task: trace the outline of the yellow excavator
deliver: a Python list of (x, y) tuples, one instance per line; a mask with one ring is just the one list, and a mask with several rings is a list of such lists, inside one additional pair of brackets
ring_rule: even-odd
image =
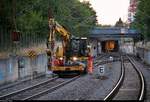
[[(90, 47), (88, 44), (88, 39), (84, 37), (73, 37), (64, 26), (61, 26), (58, 22), (53, 19), (55, 18), (50, 18), (49, 21), (49, 27), (50, 31), (47, 42), (47, 46), (48, 64), (48, 69), (54, 73), (58, 74), (63, 73), (73, 72), (86, 73), (87, 71), (87, 62), (88, 56), (91, 52)], [(60, 45), (56, 48), (55, 49), (56, 38), (56, 34), (59, 34), (62, 40), (62, 45)]]

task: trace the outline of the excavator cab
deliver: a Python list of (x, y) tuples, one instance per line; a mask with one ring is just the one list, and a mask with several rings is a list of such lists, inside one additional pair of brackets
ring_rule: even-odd
[[(88, 56), (90, 52), (88, 43), (88, 39), (85, 37), (80, 37), (82, 38), (76, 37), (72, 38), (71, 37), (70, 43), (69, 41), (68, 46), (66, 50), (65, 56), (67, 60), (71, 60), (73, 56), (74, 57), (88, 57)], [(62, 46), (58, 46), (56, 49), (56, 53), (55, 53), (57, 58), (61, 58), (64, 57), (63, 54), (63, 47)]]
[(75, 37), (71, 39), (69, 45), (70, 45), (69, 49), (66, 54), (67, 54), (67, 55), (69, 58), (69, 60), (73, 61), (77, 63), (77, 62), (83, 64), (84, 68), (83, 73), (86, 73), (87, 71), (86, 67), (87, 69), (87, 62), (91, 49), (90, 51), (88, 40), (86, 37)]
[(57, 74), (68, 73), (69, 71), (69, 73), (73, 72), (84, 73), (84, 75), (87, 71), (87, 61), (89, 52), (88, 47), (88, 39), (86, 38), (80, 37), (82, 38), (76, 37), (72, 38), (71, 38), (69, 43), (68, 44), (68, 48), (66, 50), (65, 56), (60, 56), (58, 55), (62, 55), (62, 47), (58, 47), (56, 51), (58, 53), (55, 55), (59, 56), (57, 58), (58, 60), (58, 64), (57, 61), (54, 67), (52, 67), (52, 71)]
[(80, 57), (87, 57), (88, 55), (88, 42), (86, 37), (80, 37), (82, 38), (77, 37), (76, 38), (72, 38), (70, 42), (70, 51), (71, 57), (75, 56)]

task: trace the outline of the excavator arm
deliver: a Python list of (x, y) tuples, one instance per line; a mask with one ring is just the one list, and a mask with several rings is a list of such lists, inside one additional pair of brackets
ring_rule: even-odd
[(66, 52), (67, 46), (69, 42), (70, 38), (70, 34), (66, 29), (66, 28), (62, 26), (61, 26), (56, 20), (55, 25), (56, 23), (55, 28), (58, 33), (58, 35), (59, 33), (62, 39), (63, 51), (63, 55), (66, 56)]
[(66, 28), (62, 26), (56, 21), (52, 18), (50, 18), (49, 21), (49, 27), (50, 31), (48, 36), (47, 45), (47, 49), (48, 47), (47, 52), (48, 56), (49, 54), (50, 60), (48, 61), (52, 62), (50, 66), (52, 67), (53, 66), (53, 62), (55, 53), (54, 49), (55, 45), (55, 39), (56, 33), (57, 31), (60, 36), (61, 36), (62, 40), (62, 44), (63, 50), (62, 48), (63, 54), (63, 56), (66, 56), (66, 52), (67, 46), (70, 40), (70, 34), (66, 29)]
[(56, 21), (55, 22), (56, 26), (55, 24), (56, 30), (61, 36), (67, 40), (69, 40), (70, 36), (70, 33), (62, 26)]

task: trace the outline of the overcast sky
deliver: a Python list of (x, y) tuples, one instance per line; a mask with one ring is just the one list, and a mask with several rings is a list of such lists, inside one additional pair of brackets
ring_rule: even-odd
[(86, 1), (91, 1), (89, 2), (93, 5), (92, 6), (97, 13), (98, 18), (96, 19), (98, 19), (98, 23), (101, 24), (105, 25), (109, 25), (109, 24), (113, 25), (119, 20), (120, 16), (123, 21), (127, 21), (128, 9), (129, 4), (129, 0), (88, 0)]

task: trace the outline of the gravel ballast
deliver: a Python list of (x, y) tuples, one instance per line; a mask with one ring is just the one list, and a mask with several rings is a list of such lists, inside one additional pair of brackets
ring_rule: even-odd
[[(82, 76), (78, 79), (52, 92), (40, 97), (37, 99), (35, 100), (103, 100), (105, 97), (112, 89), (116, 84), (120, 76), (120, 71), (121, 67), (120, 66), (120, 62), (114, 62), (108, 65), (105, 65), (105, 68), (107, 68), (105, 75), (106, 78), (104, 79), (98, 78), (100, 77), (96, 74), (95, 73), (97, 73), (97, 68), (94, 68), (94, 72), (93, 74), (88, 74), (84, 76)], [(111, 69), (110, 67), (111, 65)]]

